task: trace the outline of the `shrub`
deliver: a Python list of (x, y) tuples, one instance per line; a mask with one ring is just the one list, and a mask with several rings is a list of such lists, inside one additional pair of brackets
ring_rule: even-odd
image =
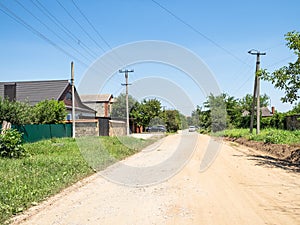
[(33, 122), (37, 124), (55, 124), (60, 123), (66, 119), (67, 112), (63, 101), (58, 101), (53, 99), (51, 100), (45, 100), (38, 103), (33, 107)]
[(22, 102), (14, 101), (12, 102), (7, 99), (4, 99), (0, 97), (0, 122), (5, 121), (12, 123), (12, 124), (17, 125), (30, 124), (31, 122), (31, 117), (32, 111), (31, 113), (32, 107), (26, 102)]
[(22, 137), (21, 133), (14, 129), (7, 129), (9, 130), (5, 130), (0, 136), (0, 155), (1, 157), (18, 158), (24, 156), (26, 153), (26, 151), (22, 145)]

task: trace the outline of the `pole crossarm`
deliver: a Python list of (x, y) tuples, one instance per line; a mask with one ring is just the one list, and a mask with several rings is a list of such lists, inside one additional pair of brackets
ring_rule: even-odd
[(251, 135), (253, 131), (254, 117), (255, 101), (256, 99), (256, 109), (257, 125), (256, 134), (259, 134), (260, 132), (260, 79), (258, 75), (257, 75), (260, 69), (260, 55), (267, 55), (265, 54), (267, 53), (258, 51), (258, 50), (253, 49), (247, 52), (252, 55), (256, 55), (256, 64), (255, 79), (254, 86), (253, 99), (251, 113), (250, 127), (250, 131)]
[(126, 86), (126, 132), (127, 136), (130, 134), (129, 129), (129, 112), (128, 95), (128, 87), (130, 84), (128, 82), (128, 74), (132, 72), (134, 72), (134, 70), (129, 70), (125, 69), (127, 70), (119, 70), (119, 73), (124, 73), (125, 75), (125, 82), (126, 80), (125, 84), (121, 84), (124, 86)]

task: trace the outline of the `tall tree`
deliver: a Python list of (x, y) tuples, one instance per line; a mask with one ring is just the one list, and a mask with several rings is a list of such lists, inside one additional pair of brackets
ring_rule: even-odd
[[(123, 93), (121, 93), (118, 97), (114, 99), (115, 101), (112, 106), (112, 110), (111, 117), (116, 118), (126, 118), (126, 95)], [(130, 111), (132, 110), (134, 106), (137, 101), (130, 95), (128, 97), (129, 112)]]
[(285, 33), (285, 40), (287, 41), (287, 45), (290, 50), (293, 50), (297, 58), (294, 63), (289, 63), (288, 66), (284, 66), (277, 70), (272, 73), (271, 74), (265, 71), (262, 72), (262, 79), (269, 81), (277, 88), (284, 91), (286, 95), (281, 98), (282, 102), (287, 102), (292, 103), (296, 102), (300, 98), (299, 94), (300, 86), (300, 33), (295, 31)]

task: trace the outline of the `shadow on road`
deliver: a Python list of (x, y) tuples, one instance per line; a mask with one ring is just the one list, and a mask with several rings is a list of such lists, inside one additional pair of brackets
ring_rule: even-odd
[(254, 155), (248, 155), (247, 157), (251, 160), (256, 161), (256, 165), (268, 167), (275, 167), (283, 169), (287, 171), (294, 172), (300, 172), (300, 164), (295, 164), (290, 162), (286, 160), (278, 159), (270, 156)]

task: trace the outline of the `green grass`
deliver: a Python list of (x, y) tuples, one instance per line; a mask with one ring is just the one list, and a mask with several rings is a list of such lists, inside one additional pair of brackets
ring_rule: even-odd
[(215, 133), (214, 135), (219, 136), (221, 136), (233, 138), (240, 138), (242, 137), (247, 139), (250, 140), (258, 141), (266, 143), (279, 144), (300, 144), (300, 130), (291, 131), (275, 129), (265, 129), (261, 130), (260, 134), (256, 135), (255, 132), (255, 128), (252, 135), (249, 133), (249, 129), (229, 129), (231, 130), (227, 130), (220, 132)]
[[(21, 159), (0, 158), (0, 224), (2, 224), (13, 215), (18, 213), (52, 195), (58, 192), (64, 188), (93, 173), (92, 165), (83, 154), (87, 154), (92, 158), (99, 160), (96, 163), (97, 169), (102, 169), (115, 162), (139, 151), (144, 147), (154, 142), (154, 140), (144, 140), (127, 137), (118, 138), (114, 137), (96, 137), (92, 138), (81, 138), (79, 142), (69, 138), (46, 140), (23, 145), (30, 155)], [(83, 143), (88, 144), (84, 148), (81, 147)], [(102, 150), (99, 155), (99, 149)]]

